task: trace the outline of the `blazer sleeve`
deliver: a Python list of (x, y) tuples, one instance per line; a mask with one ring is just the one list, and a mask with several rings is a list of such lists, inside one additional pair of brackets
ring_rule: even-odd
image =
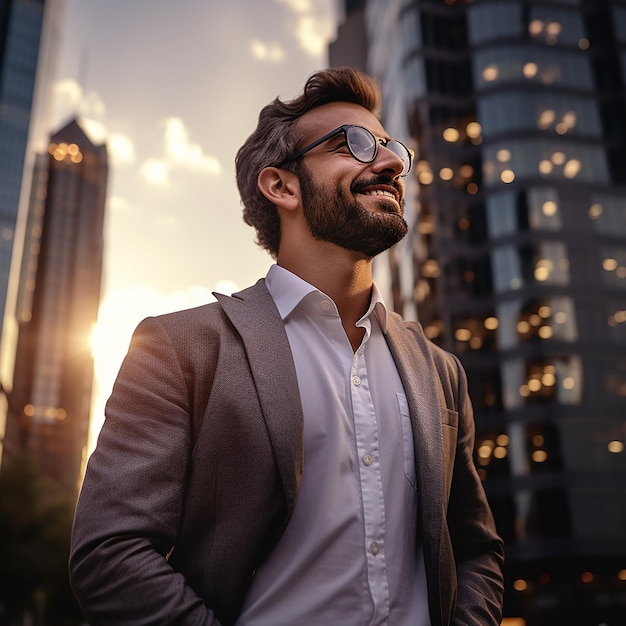
[(496, 531), (494, 520), (473, 460), (475, 429), (473, 411), (467, 388), (466, 376), (457, 358), (453, 356), (458, 374), (458, 388), (457, 395), (459, 419), (457, 446), (448, 510), (448, 525), (454, 552), (457, 572), (457, 601), (453, 624), (457, 626), (499, 626), (502, 616), (503, 580), (502, 567), (504, 558), (503, 543)]
[(186, 477), (191, 445), (190, 401), (183, 370), (167, 334), (156, 317), (144, 321), (138, 326), (106, 407), (106, 419), (95, 450), (89, 461), (75, 516), (69, 567), (72, 587), (90, 624), (108, 625), (131, 624), (138, 626), (174, 624), (178, 625), (213, 626), (219, 623), (212, 612), (189, 586), (184, 577), (170, 566), (167, 555), (176, 541), (185, 492)]

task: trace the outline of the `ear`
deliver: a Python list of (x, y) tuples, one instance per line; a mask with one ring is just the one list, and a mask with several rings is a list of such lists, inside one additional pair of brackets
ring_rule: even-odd
[(260, 172), (257, 182), (258, 187), (262, 194), (271, 202), (278, 207), (288, 210), (294, 210), (299, 205), (300, 199), (300, 190), (298, 177), (295, 173), (282, 169), (274, 167), (266, 167)]

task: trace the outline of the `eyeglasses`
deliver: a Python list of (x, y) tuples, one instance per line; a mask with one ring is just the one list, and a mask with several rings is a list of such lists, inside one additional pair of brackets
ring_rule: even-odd
[(405, 176), (410, 172), (413, 159), (413, 152), (400, 141), (392, 139), (387, 140), (376, 138), (371, 131), (361, 126), (346, 124), (331, 131), (312, 143), (303, 148), (291, 157), (282, 162), (279, 166), (298, 159), (312, 149), (344, 132), (346, 140), (346, 145), (352, 157), (362, 163), (370, 163), (375, 160), (378, 152), (379, 144), (393, 152), (402, 162), (403, 168), (399, 176)]

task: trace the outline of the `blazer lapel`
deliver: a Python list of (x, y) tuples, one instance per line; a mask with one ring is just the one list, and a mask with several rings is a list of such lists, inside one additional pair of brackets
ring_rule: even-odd
[(253, 286), (230, 297), (214, 293), (225, 313), (243, 340), (266, 424), (272, 444), (285, 491), (289, 517), (293, 510), (301, 481), (303, 468), (303, 415), (294, 364), (283, 322), (262, 279)]
[(423, 531), (429, 545), (439, 545), (440, 535), (443, 522), (444, 503), (443, 466), (441, 407), (437, 387), (438, 381), (435, 366), (421, 348), (413, 333), (404, 326), (402, 320), (397, 316), (388, 314), (387, 341), (394, 359), (407, 396), (413, 431), (416, 468), (418, 480), (418, 491)]

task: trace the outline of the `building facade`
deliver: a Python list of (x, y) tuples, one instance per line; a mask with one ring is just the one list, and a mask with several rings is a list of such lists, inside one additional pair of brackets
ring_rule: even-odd
[[(407, 212), (411, 227), (410, 239), (377, 270), (390, 276), (390, 296), (396, 309), (407, 315), (416, 303), (418, 317), (430, 339), (459, 355), (467, 371), (477, 421), (476, 462), (507, 549), (505, 615), (528, 625), (626, 624), (626, 232), (626, 3), (619, 0), (354, 0), (346, 4), (345, 21), (330, 52), (332, 65), (357, 64), (378, 78), (383, 94), (383, 121), (391, 134), (412, 139), (416, 152), (415, 185), (408, 197)], [(349, 37), (366, 40), (351, 48), (367, 50), (362, 59), (349, 58)]]
[[(11, 263), (15, 254), (21, 254), (20, 203), (27, 202), (35, 154), (44, 149), (49, 133), (47, 114), (52, 97), (52, 83), (60, 25), (64, 7), (63, 0), (0, 0), (0, 328), (7, 304)], [(7, 377), (2, 376), (2, 383), (7, 385)], [(0, 345), (4, 340), (0, 334)]]
[(3, 462), (10, 462), (16, 455), (27, 453), (35, 459), (44, 473), (75, 493), (78, 487), (87, 446), (93, 373), (93, 359), (90, 342), (99, 307), (103, 260), (103, 234), (108, 166), (106, 147), (93, 145), (76, 121), (72, 121), (51, 138), (48, 153), (39, 155), (35, 169), (28, 213), (25, 245), (21, 265), (16, 314), (19, 329), (13, 387), (8, 395), (9, 403)]

